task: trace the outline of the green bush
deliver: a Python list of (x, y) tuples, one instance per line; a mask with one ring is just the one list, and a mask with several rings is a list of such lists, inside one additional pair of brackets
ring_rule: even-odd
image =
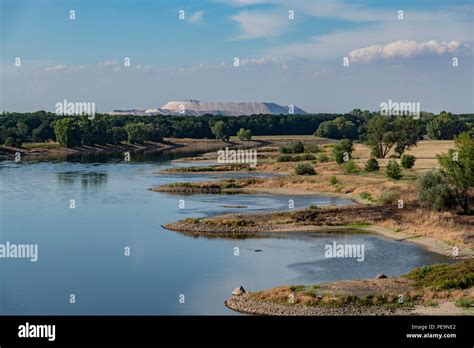
[(296, 141), (291, 144), (290, 147), (280, 146), (279, 149), (280, 153), (284, 154), (288, 154), (292, 153), (294, 154), (303, 153), (305, 150), (304, 144), (300, 141)]
[(13, 137), (7, 137), (5, 141), (5, 146), (12, 147), (20, 147), (22, 144), (21, 140), (17, 138), (18, 139), (11, 138)]
[(327, 162), (329, 161), (329, 157), (324, 153), (321, 153), (317, 155), (317, 161), (321, 163)]
[(292, 156), (284, 154), (281, 155), (277, 158), (277, 162), (288, 162), (292, 161)]
[(403, 154), (401, 158), (401, 166), (406, 169), (409, 169), (413, 167), (415, 163), (416, 159), (415, 156), (407, 154)]
[(239, 140), (244, 141), (250, 141), (252, 137), (252, 133), (251, 130), (242, 128), (240, 128), (236, 135), (239, 139)]
[(291, 149), (287, 147), (283, 146), (280, 146), (279, 148), (279, 152), (282, 154), (287, 154), (291, 153)]
[(360, 198), (368, 200), (372, 200), (370, 199), (372, 198), (370, 193), (363, 191), (365, 192), (362, 192), (359, 194)]
[(428, 266), (424, 266), (417, 268), (410, 272), (407, 276), (415, 281), (415, 286), (429, 287), (435, 289), (466, 289), (474, 286), (474, 259), (469, 259), (464, 261), (448, 264), (437, 264)]
[(335, 185), (339, 183), (338, 178), (337, 180), (336, 176), (332, 176), (329, 181), (330, 181), (331, 186), (332, 185)]
[(298, 161), (309, 160), (307, 161), (315, 160), (316, 158), (315, 156), (309, 153), (305, 154), (303, 154), (296, 156), (295, 155), (293, 161)]
[(221, 188), (224, 189), (229, 189), (238, 188), (242, 187), (238, 184), (232, 179), (231, 180), (227, 180), (222, 183)]
[(453, 194), (451, 189), (439, 172), (435, 171), (428, 171), (421, 176), (418, 180), (418, 198), (421, 203), (436, 211), (446, 210), (452, 207), (454, 199), (453, 198)]
[(317, 144), (307, 144), (305, 147), (305, 152), (308, 153), (317, 153), (321, 151), (320, 148)]
[(304, 154), (293, 156), (285, 154), (281, 154), (277, 159), (277, 162), (290, 162), (307, 161), (311, 161), (316, 160), (316, 157), (314, 155), (310, 154)]
[(391, 204), (395, 204), (393, 203), (397, 202), (400, 197), (399, 193), (391, 189), (387, 189), (382, 191), (379, 196), (378, 199), (379, 202), (386, 205)]
[(358, 173), (359, 171), (359, 169), (356, 164), (352, 161), (347, 161), (349, 162), (344, 162), (341, 166), (342, 169), (344, 174), (349, 174)]
[(396, 161), (392, 159), (387, 164), (385, 172), (387, 176), (393, 179), (399, 180), (402, 176), (400, 167)]
[(371, 158), (366, 162), (365, 167), (365, 171), (368, 172), (374, 172), (379, 170), (380, 169), (378, 161), (374, 158)]
[(462, 298), (457, 300), (456, 299), (455, 305), (458, 307), (466, 308), (470, 308), (470, 307), (474, 306), (474, 300), (472, 299), (466, 298)]
[[(339, 143), (335, 145), (333, 149), (333, 153), (337, 163), (340, 164), (344, 163), (346, 159), (350, 159), (353, 149), (353, 145), (351, 140), (347, 139), (342, 139)], [(347, 153), (347, 158), (346, 156)]]
[(294, 167), (294, 171), (296, 175), (315, 175), (316, 173), (316, 172), (313, 167), (310, 163), (299, 163)]
[(301, 141), (297, 141), (293, 143), (292, 142), (291, 148), (291, 152), (296, 154), (299, 153), (303, 153), (305, 149), (304, 150), (304, 145)]

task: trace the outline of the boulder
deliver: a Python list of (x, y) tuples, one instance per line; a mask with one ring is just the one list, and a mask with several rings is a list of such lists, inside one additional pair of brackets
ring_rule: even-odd
[(376, 279), (383, 279), (388, 278), (385, 274), (381, 273), (382, 274), (378, 274), (376, 277)]
[(232, 295), (234, 296), (238, 296), (246, 293), (245, 289), (241, 286), (237, 288), (236, 288), (232, 291)]

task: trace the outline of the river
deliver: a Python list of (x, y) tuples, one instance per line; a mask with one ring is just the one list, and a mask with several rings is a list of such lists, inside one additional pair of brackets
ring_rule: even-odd
[[(403, 274), (417, 266), (447, 261), (445, 257), (427, 251), (409, 242), (399, 242), (368, 234), (351, 234), (333, 235), (312, 233), (270, 236), (266, 238), (239, 240), (194, 238), (163, 229), (160, 225), (189, 217), (200, 217), (235, 211), (263, 211), (288, 209), (288, 201), (292, 198), (296, 209), (313, 204), (319, 205), (350, 204), (346, 199), (311, 196), (233, 195), (203, 195), (181, 196), (148, 191), (149, 187), (177, 181), (219, 179), (230, 175), (163, 175), (155, 172), (176, 165), (190, 165), (185, 163), (172, 164), (169, 159), (189, 155), (183, 152), (167, 152), (133, 158), (131, 162), (122, 162), (119, 157), (96, 160), (90, 157), (66, 161), (1, 161), (0, 243), (38, 244), (38, 260), (7, 258), (0, 259), (0, 315), (151, 315), (236, 314), (222, 304), (233, 289), (241, 285), (250, 292), (285, 284), (306, 284), (345, 279), (371, 278), (380, 272), (392, 276)], [(324, 256), (325, 246), (334, 242), (364, 244), (366, 257), (362, 263), (353, 258), (328, 259)], [(229, 208), (225, 205), (241, 205), (247, 208)], [(185, 208), (179, 208), (179, 200), (184, 200)]]

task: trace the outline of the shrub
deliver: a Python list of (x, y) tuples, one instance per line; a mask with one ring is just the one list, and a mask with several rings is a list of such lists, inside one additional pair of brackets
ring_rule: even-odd
[(466, 289), (474, 286), (474, 260), (469, 259), (460, 262), (449, 264), (437, 264), (428, 266), (424, 266), (417, 268), (410, 272), (407, 276), (415, 281), (415, 286), (429, 287), (433, 289)]
[(303, 153), (305, 149), (304, 146), (304, 144), (300, 141), (296, 141), (291, 144), (290, 147), (280, 146), (279, 149), (280, 153), (285, 154), (286, 154), (295, 153), (293, 154)]
[(305, 152), (308, 153), (317, 153), (321, 151), (319, 146), (316, 144), (309, 144), (305, 146)]
[(380, 194), (378, 200), (380, 203), (388, 205), (389, 204), (393, 204), (398, 201), (398, 200), (400, 197), (399, 193), (391, 189), (386, 189), (388, 190), (383, 190)]
[(316, 173), (316, 172), (313, 167), (310, 163), (300, 163), (295, 166), (294, 171), (296, 175), (315, 175)]
[(452, 207), (453, 197), (453, 193), (449, 186), (439, 172), (435, 171), (428, 171), (421, 176), (418, 180), (418, 198), (421, 203), (436, 211), (440, 211), (448, 209)]
[(288, 162), (292, 161), (292, 156), (284, 154), (281, 155), (277, 158), (277, 162)]
[(360, 198), (370, 200), (371, 198), (371, 197), (370, 193), (363, 191), (365, 192), (362, 192), (359, 194)]
[(338, 144), (334, 146), (333, 151), (334, 156), (338, 164), (341, 164), (350, 158), (351, 155), (353, 150), (352, 141), (348, 139), (343, 139)]
[(7, 137), (5, 141), (5, 145), (11, 147), (17, 147), (18, 145), (17, 146), (17, 142), (14, 138), (10, 137)]
[(242, 128), (240, 128), (236, 135), (240, 139), (238, 140), (245, 141), (250, 141), (252, 137), (252, 133), (251, 130)]
[(396, 161), (392, 159), (387, 164), (385, 172), (387, 176), (393, 179), (399, 180), (402, 176), (401, 173), (401, 169), (397, 162)]
[(283, 146), (280, 146), (279, 149), (280, 153), (283, 154), (287, 154), (291, 153), (291, 149), (287, 147)]
[(235, 182), (235, 181), (231, 179), (232, 180), (227, 180), (222, 183), (221, 188), (226, 189), (240, 188), (241, 186)]
[(413, 167), (415, 163), (416, 159), (415, 156), (407, 154), (403, 154), (401, 158), (401, 166), (406, 169), (409, 169)]
[(366, 162), (365, 167), (365, 171), (368, 172), (374, 172), (379, 170), (380, 168), (378, 162), (375, 158), (371, 158)]
[(349, 174), (358, 173), (359, 171), (359, 169), (356, 164), (352, 161), (349, 161), (342, 164), (341, 167), (344, 173), (345, 174)]
[(315, 156), (309, 153), (305, 154), (303, 154), (296, 156), (295, 155), (293, 160), (300, 161), (306, 160), (310, 161), (311, 160), (315, 160), (316, 158)]
[(297, 141), (293, 143), (292, 142), (291, 148), (291, 152), (296, 154), (297, 153), (303, 153), (304, 151), (304, 145), (301, 141)]
[(474, 306), (474, 300), (467, 298), (463, 298), (456, 300), (455, 305), (458, 307), (466, 308), (470, 308), (470, 307)]
[(329, 181), (330, 181), (331, 186), (332, 185), (335, 185), (340, 182), (338, 180), (336, 177), (336, 176), (332, 176)]
[(317, 161), (321, 163), (327, 162), (329, 161), (329, 157), (324, 153), (321, 153), (317, 155)]

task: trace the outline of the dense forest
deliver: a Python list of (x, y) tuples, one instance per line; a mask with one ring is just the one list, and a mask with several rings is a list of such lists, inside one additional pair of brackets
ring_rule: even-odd
[(19, 146), (27, 142), (39, 142), (56, 141), (65, 146), (116, 144), (123, 142), (140, 143), (147, 141), (160, 141), (164, 137), (189, 138), (221, 138), (225, 140), (240, 132), (255, 135), (315, 135), (329, 138), (367, 141), (368, 126), (379, 127), (382, 138), (406, 133), (417, 138), (450, 139), (464, 131), (474, 134), (474, 114), (455, 115), (443, 112), (438, 115), (423, 112), (418, 120), (411, 117), (391, 116), (384, 116), (381, 122), (370, 121), (375, 118), (382, 119), (379, 113), (356, 109), (349, 113), (342, 114), (278, 115), (255, 115), (232, 117), (206, 115), (197, 117), (189, 116), (121, 116), (97, 114), (92, 120), (85, 116), (61, 116), (43, 111), (28, 113), (10, 113), (5, 112), (0, 115), (0, 144), (8, 146)]

